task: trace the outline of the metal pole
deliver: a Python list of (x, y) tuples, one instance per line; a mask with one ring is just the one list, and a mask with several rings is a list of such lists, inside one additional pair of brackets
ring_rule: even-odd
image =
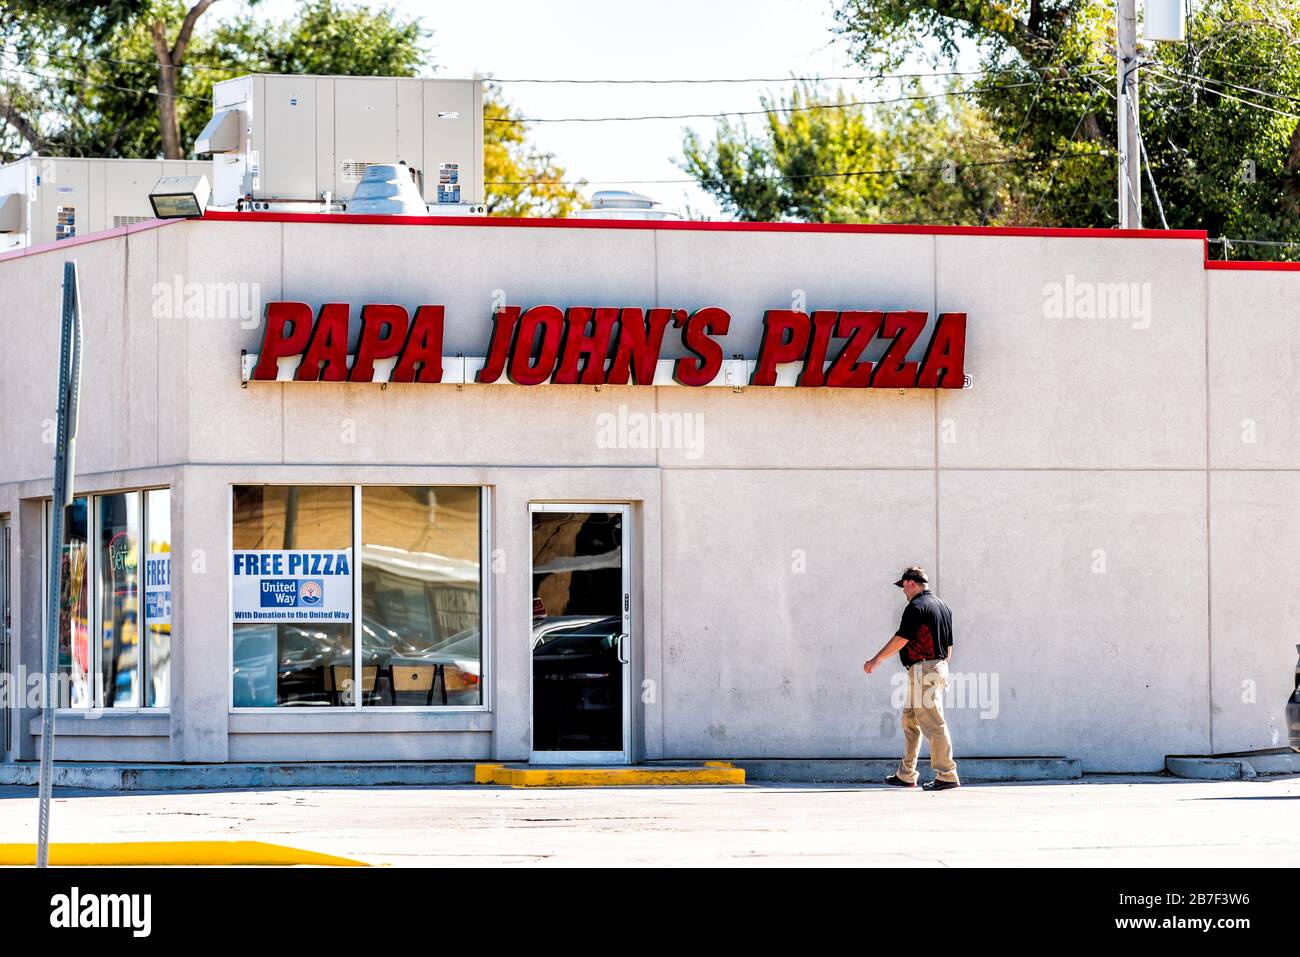
[(77, 265), (75, 261), (65, 263), (62, 296), (62, 323), (54, 478), (47, 600), (47, 621), (44, 646), (41, 756), (39, 771), (39, 808), (37, 868), (48, 867), (49, 809), (52, 786), (55, 713), (58, 704), (55, 686), (57, 679), (57, 655), (65, 518), (66, 511), (72, 501), (72, 482), (78, 414), (78, 401), (82, 346)]
[(1136, 0), (1117, 0), (1116, 7), (1117, 126), (1119, 215), (1121, 228), (1142, 228), (1141, 200), (1141, 169), (1137, 126), (1138, 104), (1136, 10)]

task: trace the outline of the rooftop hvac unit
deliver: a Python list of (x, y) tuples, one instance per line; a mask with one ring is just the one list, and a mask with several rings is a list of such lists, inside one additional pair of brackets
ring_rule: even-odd
[(196, 142), (195, 150), (213, 155), (213, 207), (260, 210), (313, 207), (329, 200), (333, 209), (344, 209), (371, 166), (405, 164), (428, 211), (437, 214), (480, 214), (484, 211), (482, 82), (478, 80), (253, 74), (213, 85), (213, 115)]
[(64, 240), (155, 218), (149, 196), (155, 184), (164, 176), (210, 176), (211, 164), (204, 161), (45, 157), (33, 155), (0, 167), (0, 251)]

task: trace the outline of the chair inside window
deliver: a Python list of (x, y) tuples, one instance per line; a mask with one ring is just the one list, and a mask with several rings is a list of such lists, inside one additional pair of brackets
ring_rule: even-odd
[[(432, 664), (392, 664), (389, 669), (390, 685), (390, 701), (395, 707), (398, 703), (398, 694), (425, 692), (425, 705), (431, 705), (438, 674), (443, 666)], [(446, 695), (444, 677), (444, 705)]]
[[(324, 670), (324, 690), (332, 705), (340, 704), (344, 695), (351, 685), (353, 667), (347, 664), (326, 666)], [(361, 688), (363, 696), (363, 704), (369, 703), (367, 699), (374, 695), (379, 671), (378, 666), (363, 666)]]

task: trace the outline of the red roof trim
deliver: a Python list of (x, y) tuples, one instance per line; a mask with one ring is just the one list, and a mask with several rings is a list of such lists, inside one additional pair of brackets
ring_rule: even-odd
[(1207, 260), (1205, 267), (1212, 270), (1278, 271), (1283, 271), (1287, 272), (1300, 271), (1300, 262), (1250, 261), (1237, 261)]
[[(208, 211), (202, 220), (214, 222), (314, 223), (401, 226), (506, 227), (589, 229), (625, 229), (690, 231), (916, 235), (1183, 240), (1200, 240), (1205, 246), (1204, 269), (1300, 272), (1300, 262), (1224, 261), (1208, 259), (1208, 232), (1201, 230), (1181, 230), (972, 226), (900, 224), (847, 224), (641, 220), (524, 218), (460, 216), (403, 217), (339, 214)], [(110, 239), (178, 223), (186, 220), (152, 220), (110, 229), (65, 240), (0, 253), (0, 262)]]
[(982, 235), (1082, 238), (1127, 238), (1205, 240), (1207, 234), (1200, 230), (1124, 230), (1101, 228), (992, 227), (901, 224), (847, 224), (646, 220), (522, 218), (471, 216), (455, 217), (421, 216), (401, 217), (345, 214), (208, 211), (203, 220), (223, 222), (240, 221), (294, 223), (325, 223), (406, 226), (515, 227), (585, 229), (635, 229), (689, 231), (954, 235)]
[(171, 225), (184, 220), (159, 220), (153, 219), (130, 225), (112, 228), (67, 239), (11, 250), (0, 254), (0, 261), (21, 258), (46, 252), (66, 249), (86, 244), (119, 237)]

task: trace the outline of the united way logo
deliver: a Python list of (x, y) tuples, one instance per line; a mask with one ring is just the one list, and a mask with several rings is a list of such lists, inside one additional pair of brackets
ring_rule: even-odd
[(323, 601), (323, 581), (319, 579), (308, 579), (301, 582), (298, 592), (298, 606), (315, 607), (320, 606)]

